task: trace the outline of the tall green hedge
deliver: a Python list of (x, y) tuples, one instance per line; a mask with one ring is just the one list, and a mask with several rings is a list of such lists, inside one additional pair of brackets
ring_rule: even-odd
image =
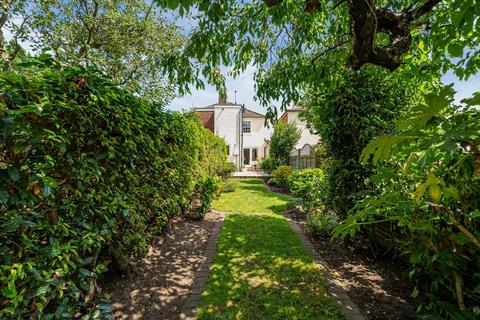
[(100, 301), (96, 292), (96, 279), (112, 263), (125, 261), (130, 253), (144, 251), (152, 236), (163, 230), (170, 218), (194, 210), (199, 217), (204, 213), (218, 188), (217, 173), (222, 174), (226, 164), (225, 146), (222, 141), (203, 128), (194, 116), (166, 112), (158, 105), (152, 104), (116, 87), (107, 79), (94, 70), (77, 67), (62, 67), (48, 57), (44, 56), (19, 66), (19, 71), (0, 74), (0, 319), (40, 318), (44, 319), (81, 317), (86, 315), (110, 317), (111, 311), (109, 304)]

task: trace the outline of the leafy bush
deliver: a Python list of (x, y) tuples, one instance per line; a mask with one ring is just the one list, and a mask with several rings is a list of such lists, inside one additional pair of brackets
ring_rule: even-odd
[(225, 179), (226, 178), (232, 173), (236, 171), (237, 170), (237, 166), (233, 163), (227, 161), (219, 171), (219, 175)]
[(199, 181), (196, 186), (196, 190), (194, 195), (193, 200), (187, 214), (189, 218), (198, 219), (202, 219), (210, 208), (212, 201), (216, 198), (219, 193), (221, 189), (221, 182), (219, 177), (206, 176)]
[(279, 165), (279, 163), (275, 160), (272, 158), (267, 158), (263, 160), (262, 160), (260, 164), (263, 171), (264, 171), (269, 174), (271, 174)]
[(334, 229), (339, 224), (340, 220), (338, 216), (332, 211), (314, 210), (309, 212), (307, 216), (306, 223), (308, 229), (313, 235), (318, 236), (325, 237), (329, 237)]
[[(430, 280), (425, 293), (431, 300), (423, 311), (432, 312), (439, 316), (432, 316), (428, 319), (475, 319), (480, 317), (480, 241), (480, 136), (480, 92), (470, 99), (464, 99), (461, 105), (451, 105), (454, 93), (450, 86), (436, 92), (427, 94), (422, 102), (398, 122), (396, 134), (382, 136), (371, 141), (362, 153), (362, 161), (385, 165), (370, 178), (381, 191), (358, 202), (344, 222), (336, 228), (335, 235), (353, 235), (366, 226), (381, 221), (390, 221), (405, 230), (407, 238), (402, 247), (411, 265), (409, 276)], [(421, 288), (415, 288), (414, 295), (418, 294)]]
[(236, 186), (232, 181), (228, 181), (224, 183), (223, 187), (222, 192), (227, 193), (234, 192), (236, 190)]
[(270, 158), (274, 159), (278, 163), (284, 165), (288, 165), (290, 153), (292, 149), (297, 143), (301, 136), (301, 132), (294, 122), (287, 123), (280, 120), (274, 127), (274, 131), (271, 138), (270, 145)]
[[(94, 70), (77, 67), (62, 67), (45, 55), (19, 66), (22, 72), (0, 72), (0, 288), (0, 318), (71, 318), (86, 315), (111, 319), (111, 308), (96, 296), (96, 280), (106, 269), (109, 261), (122, 262), (131, 252), (142, 252), (153, 235), (161, 231), (171, 217), (183, 214), (195, 199), (200, 200), (199, 215), (204, 212), (218, 188), (218, 179), (210, 177), (218, 169), (202, 160), (207, 160), (204, 142), (212, 138), (193, 116), (163, 112), (161, 106), (147, 102), (118, 88)], [(214, 140), (209, 151), (222, 147), (222, 142)], [(218, 163), (226, 161), (225, 153), (220, 150), (214, 154), (223, 156)]]
[(372, 165), (360, 163), (359, 158), (363, 148), (367, 145), (370, 140), (382, 133), (391, 131), (393, 127), (393, 120), (399, 116), (412, 102), (415, 97), (409, 89), (412, 85), (401, 81), (405, 78), (395, 76), (381, 68), (367, 66), (358, 71), (349, 70), (343, 71), (334, 87), (326, 86), (319, 86), (311, 89), (308, 94), (301, 115), (321, 136), (326, 158), (325, 170), (329, 193), (327, 205), (337, 212), (341, 217), (345, 217), (348, 210), (352, 208), (356, 201), (364, 196), (366, 190), (370, 188), (367, 179), (372, 172)]
[(287, 204), (287, 209), (293, 209), (297, 207), (297, 206), (301, 206), (303, 204), (303, 200), (300, 198), (290, 197)]
[(306, 210), (321, 207), (325, 201), (326, 196), (328, 196), (328, 187), (323, 170), (318, 168), (309, 168), (295, 171), (288, 177), (288, 185), (291, 192), (294, 197), (301, 198), (304, 206)]
[(293, 168), (290, 166), (284, 165), (280, 165), (278, 168), (273, 171), (273, 178), (275, 182), (275, 183), (278, 187), (282, 187), (286, 189), (288, 188), (288, 178), (289, 176), (292, 172)]

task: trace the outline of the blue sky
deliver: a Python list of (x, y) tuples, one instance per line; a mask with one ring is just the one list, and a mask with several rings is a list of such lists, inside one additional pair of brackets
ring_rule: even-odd
[[(254, 100), (255, 91), (254, 86), (255, 83), (253, 77), (256, 68), (252, 67), (247, 68), (246, 72), (235, 79), (228, 77), (226, 83), (228, 94), (228, 100), (234, 103), (234, 91), (237, 90), (237, 103), (243, 104), (250, 109), (258, 112), (265, 113), (265, 109), (258, 102)], [(192, 94), (174, 99), (167, 108), (171, 110), (178, 111), (185, 109), (190, 109), (193, 107), (202, 107), (213, 103), (218, 100), (218, 95), (214, 86), (206, 86), (205, 90), (192, 90)], [(457, 102), (466, 97), (470, 97), (475, 92), (480, 91), (480, 74), (470, 77), (468, 81), (460, 81), (452, 72), (448, 72), (442, 79), (445, 84), (454, 83), (454, 87), (457, 92), (456, 97)], [(272, 105), (276, 105), (274, 101)]]
[[(254, 98), (255, 94), (255, 84), (254, 80), (255, 66), (249, 66), (244, 73), (234, 78), (226, 76), (226, 84), (228, 95), (228, 100), (234, 103), (235, 97), (235, 89), (237, 92), (237, 103), (243, 104), (250, 109), (264, 114), (265, 110)], [(218, 98), (218, 94), (214, 86), (206, 85), (205, 90), (200, 90), (192, 89), (192, 93), (188, 95), (175, 98), (167, 107), (167, 109), (178, 111), (185, 109), (190, 109), (193, 107), (202, 107), (217, 102)], [(480, 91), (480, 74), (471, 77), (466, 81), (461, 81), (451, 72), (447, 72), (442, 79), (445, 84), (454, 83), (454, 87), (457, 92), (456, 98), (457, 102), (466, 97), (470, 97), (475, 92)], [(177, 22), (186, 33), (191, 30), (192, 24), (188, 19), (177, 19)], [(21, 45), (28, 51), (32, 51), (31, 43), (25, 42)], [(8, 41), (12, 36), (8, 30), (4, 30), (5, 36)], [(279, 105), (274, 100), (272, 105)], [(222, 68), (226, 72), (226, 68)]]

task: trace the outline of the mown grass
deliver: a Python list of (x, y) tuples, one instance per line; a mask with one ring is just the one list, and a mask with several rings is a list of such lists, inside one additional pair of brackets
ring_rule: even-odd
[(218, 211), (227, 212), (258, 213), (280, 213), (287, 208), (286, 206), (290, 196), (269, 192), (261, 179), (239, 179), (233, 178), (228, 181), (236, 187), (234, 192), (223, 193), (213, 204), (213, 208)]
[[(201, 305), (198, 311), (198, 319), (304, 319), (329, 320), (342, 319), (337, 303), (327, 292), (322, 272), (306, 251), (284, 217), (278, 214), (245, 214), (238, 213), (227, 215), (217, 246), (217, 250), (207, 285), (203, 292)], [(247, 179), (237, 180), (238, 187), (234, 192), (224, 194), (216, 205), (217, 210), (235, 212), (264, 212), (268, 210), (278, 212), (286, 203), (288, 196), (269, 194), (260, 180)], [(233, 199), (235, 203), (227, 203)]]

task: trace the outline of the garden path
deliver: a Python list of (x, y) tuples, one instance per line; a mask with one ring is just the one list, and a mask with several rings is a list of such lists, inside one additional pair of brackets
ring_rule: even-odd
[[(324, 261), (324, 250), (311, 242), (301, 221), (288, 215), (284, 215), (290, 196), (269, 191), (261, 179), (230, 179), (235, 191), (222, 194), (214, 203), (213, 208), (204, 221), (175, 221), (167, 232), (152, 245), (147, 256), (134, 262), (133, 274), (115, 274), (105, 281), (104, 291), (110, 296), (114, 304), (116, 319), (209, 319), (217, 317), (228, 319), (284, 319), (294, 317), (298, 319), (338, 319), (341, 311), (347, 320), (359, 320), (364, 318), (348, 295), (357, 291), (356, 279), (360, 275), (350, 272), (346, 279), (338, 276), (338, 269), (332, 269), (331, 261)], [(390, 303), (396, 296), (381, 302), (381, 306), (376, 306), (377, 300), (373, 295), (356, 301), (363, 304), (368, 298), (374, 302), (361, 306), (362, 314), (368, 319), (382, 319), (387, 306), (394, 306), (393, 319), (400, 319), (402, 307), (410, 319), (411, 307), (406, 304)], [(370, 283), (375, 286), (384, 280), (379, 276), (380, 282)]]
[(212, 250), (208, 248), (209, 239), (215, 228), (224, 217), (215, 213), (208, 213), (204, 221), (189, 221), (181, 220), (172, 222), (170, 229), (163, 235), (157, 238), (150, 247), (147, 255), (133, 262), (132, 272), (126, 273), (111, 273), (103, 282), (103, 292), (110, 296), (114, 307), (114, 315), (115, 319), (148, 320), (177, 320), (187, 304), (191, 304), (190, 293), (199, 285), (198, 278), (198, 272), (207, 260), (207, 253), (213, 254)]

